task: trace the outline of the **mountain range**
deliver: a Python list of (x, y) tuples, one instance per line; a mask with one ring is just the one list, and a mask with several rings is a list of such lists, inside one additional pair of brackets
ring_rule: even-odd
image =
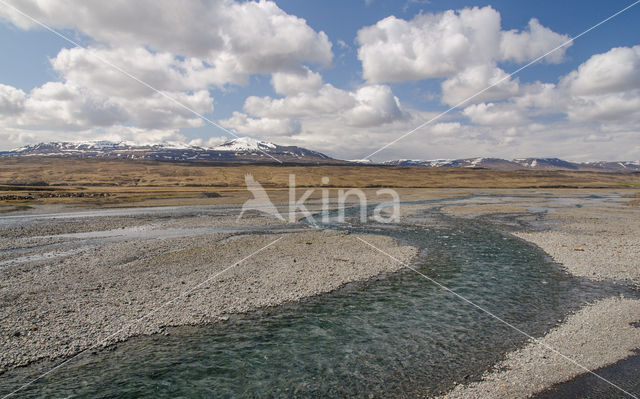
[(60, 142), (51, 142), (25, 146), (9, 151), (0, 152), (0, 156), (49, 156), (87, 158), (111, 158), (140, 159), (181, 162), (278, 162), (311, 163), (331, 163), (337, 161), (330, 157), (318, 152), (295, 146), (283, 146), (246, 137), (228, 141), (216, 147), (202, 147), (183, 144), (158, 144), (142, 145), (124, 142), (102, 141)]
[(473, 168), (497, 170), (565, 170), (588, 171), (629, 172), (640, 172), (640, 161), (601, 161), (577, 163), (555, 158), (520, 158), (509, 160), (497, 158), (467, 158), (465, 159), (412, 160), (397, 160), (382, 162), (386, 165), (397, 166), (453, 167), (454, 168)]
[(346, 164), (398, 166), (408, 166), (488, 169), (493, 170), (561, 170), (620, 172), (640, 172), (640, 161), (603, 161), (576, 163), (556, 158), (520, 158), (509, 160), (497, 158), (481, 158), (418, 160), (403, 159), (374, 163), (368, 160), (357, 160), (347, 161), (335, 159), (319, 152), (295, 146), (283, 146), (269, 142), (244, 137), (231, 140), (214, 147), (203, 147), (180, 144), (160, 144), (142, 145), (124, 142), (102, 141), (67, 142), (51, 142), (25, 146), (9, 151), (0, 151), (0, 156), (9, 157), (36, 156), (48, 156), (90, 158), (116, 158), (182, 162), (210, 162), (219, 163), (237, 162), (270, 163), (279, 162), (309, 164)]

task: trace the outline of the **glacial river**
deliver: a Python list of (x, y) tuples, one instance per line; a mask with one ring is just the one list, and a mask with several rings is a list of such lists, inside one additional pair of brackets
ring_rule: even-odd
[[(234, 317), (217, 325), (172, 328), (169, 334), (133, 338), (108, 351), (83, 354), (21, 391), (19, 397), (163, 398), (185, 397), (246, 398), (296, 397), (339, 398), (347, 397), (380, 398), (424, 397), (446, 392), (456, 383), (476, 380), (508, 352), (525, 344), (527, 337), (410, 270), (406, 270), (362, 282), (349, 284), (335, 291), (302, 301)], [(420, 255), (413, 267), (491, 313), (534, 336), (540, 336), (586, 302), (613, 295), (640, 296), (627, 286), (593, 282), (569, 276), (537, 248), (482, 221), (452, 218), (431, 209), (410, 223), (390, 226), (364, 225), (331, 226), (357, 232), (384, 234), (420, 248)], [(6, 392), (37, 373), (39, 366), (35, 365), (0, 374), (1, 392)]]

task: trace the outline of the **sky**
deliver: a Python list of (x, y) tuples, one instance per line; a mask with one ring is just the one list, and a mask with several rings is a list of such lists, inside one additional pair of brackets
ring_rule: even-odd
[(340, 159), (414, 159), (558, 157), (574, 161), (640, 159), (640, 23), (640, 3), (564, 46), (566, 42), (631, 4), (633, 0), (498, 1), (452, 0), (297, 0), (265, 1), (199, 0), (177, 2), (173, 0), (105, 1), (93, 0), (0, 0), (0, 151), (46, 141), (104, 140), (213, 146), (237, 136), (247, 136), (279, 144), (306, 147)]

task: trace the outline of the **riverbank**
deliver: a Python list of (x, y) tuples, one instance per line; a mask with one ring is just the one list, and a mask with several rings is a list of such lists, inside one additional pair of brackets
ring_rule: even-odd
[[(640, 346), (640, 331), (637, 324), (640, 320), (640, 301), (623, 297), (600, 300), (585, 307), (570, 316), (561, 324), (539, 339), (532, 340), (524, 347), (509, 354), (478, 382), (465, 385), (457, 385), (445, 398), (527, 398), (556, 384), (573, 379), (592, 370), (607, 366), (634, 355)], [(622, 280), (637, 286), (640, 282), (640, 214), (638, 208), (616, 203), (606, 203), (597, 198), (581, 202), (578, 207), (573, 203), (555, 208), (544, 217), (545, 231), (525, 232), (513, 232), (517, 236), (539, 246), (573, 275), (595, 280)], [(621, 398), (625, 392), (620, 391)]]
[[(42, 215), (36, 209), (16, 216), (12, 225), (8, 217), (0, 218), (0, 309), (4, 324), (0, 328), (3, 342), (0, 353), (6, 369), (50, 358), (63, 359), (101, 342), (97, 349), (136, 335), (169, 333), (167, 327), (215, 323), (232, 315), (329, 292), (350, 281), (365, 280), (381, 273), (399, 270), (403, 265), (368, 247), (353, 234), (316, 230), (301, 224), (283, 224), (275, 218), (251, 216), (236, 220), (237, 208), (221, 205), (156, 208), (115, 208), (72, 211), (62, 217)], [(403, 205), (400, 213), (405, 222), (438, 231), (439, 225), (430, 212), (437, 208), (449, 215), (497, 223), (521, 237), (534, 241), (549, 253), (552, 244), (565, 251), (568, 259), (583, 265), (579, 258), (593, 246), (592, 256), (611, 263), (591, 264), (582, 274), (567, 268), (570, 273), (602, 281), (624, 259), (630, 278), (622, 276), (618, 279), (633, 282), (633, 259), (637, 256), (638, 208), (628, 207), (620, 192), (608, 190), (485, 190), (473, 192), (457, 190), (432, 192), (432, 198), (441, 201)], [(640, 320), (638, 301), (614, 296), (582, 308), (544, 336), (512, 352), (478, 383), (459, 385), (449, 394), (453, 397), (525, 397), (585, 372), (548, 349), (547, 344), (592, 370), (628, 356), (640, 345), (639, 331), (632, 324)], [(415, 247), (402, 247), (390, 238), (367, 234), (364, 239), (406, 263), (416, 255)], [(278, 239), (278, 242), (192, 291), (188, 290)], [(488, 242), (467, 234), (477, 247), (488, 248), (504, 236), (497, 231)], [(518, 261), (518, 272), (499, 269), (521, 280), (529, 273), (527, 261)], [(178, 301), (172, 302), (129, 329), (127, 323), (149, 314), (155, 307), (182, 295)], [(517, 290), (497, 302), (508, 304), (512, 298), (519, 306), (528, 300)], [(424, 190), (407, 190), (413, 197), (402, 196), (405, 201), (424, 199)], [(458, 321), (449, 323), (474, 335), (476, 326)], [(528, 307), (517, 315), (530, 311), (545, 314), (538, 306)], [(495, 276), (502, 261), (487, 271), (489, 276)], [(465, 304), (455, 304), (463, 316), (468, 312)], [(432, 299), (421, 309), (439, 308)], [(519, 287), (514, 280), (500, 287)], [(444, 236), (448, 244), (453, 231)], [(545, 325), (554, 326), (555, 316)], [(517, 243), (527, 253), (527, 244)], [(548, 328), (540, 328), (536, 334), (543, 334)], [(469, 339), (458, 342), (469, 346)], [(452, 381), (464, 381), (461, 375)]]
[(597, 280), (626, 280), (640, 286), (640, 208), (628, 206), (595, 206), (597, 207), (569, 208), (549, 215), (547, 219), (558, 226), (552, 230), (543, 232), (522, 232), (515, 235), (539, 246), (565, 267), (571, 274)]
[[(0, 325), (0, 371), (25, 365), (41, 359), (67, 358), (89, 348), (101, 348), (135, 335), (162, 333), (165, 327), (213, 323), (227, 318), (229, 314), (246, 312), (331, 291), (348, 282), (367, 279), (384, 272), (392, 272), (402, 268), (401, 264), (367, 247), (357, 237), (363, 238), (404, 262), (409, 262), (416, 254), (415, 248), (399, 245), (391, 238), (369, 235), (360, 235), (310, 229), (301, 225), (285, 226), (297, 232), (283, 231), (273, 218), (253, 217), (236, 220), (235, 216), (216, 216), (199, 214), (165, 217), (138, 216), (123, 219), (91, 218), (26, 223), (4, 228), (0, 246), (4, 248), (0, 270), (0, 307), (3, 321)], [(252, 231), (229, 233), (226, 228), (239, 226), (259, 228)], [(117, 224), (122, 232), (111, 230)]]

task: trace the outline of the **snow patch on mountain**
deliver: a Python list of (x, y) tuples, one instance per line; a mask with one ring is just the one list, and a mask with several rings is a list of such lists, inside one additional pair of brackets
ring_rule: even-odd
[(87, 158), (108, 158), (151, 159), (169, 161), (207, 161), (222, 162), (235, 161), (250, 162), (254, 161), (267, 162), (275, 161), (288, 162), (340, 162), (318, 152), (295, 146), (282, 146), (269, 142), (257, 140), (249, 137), (243, 137), (228, 141), (218, 146), (206, 148), (179, 142), (145, 143), (145, 144), (121, 141), (106, 141), (50, 142), (25, 146), (11, 151), (0, 151), (0, 156), (53, 156)]
[(260, 151), (268, 149), (276, 149), (277, 146), (273, 143), (264, 141), (257, 140), (249, 137), (242, 137), (240, 138), (234, 139), (226, 142), (216, 147), (211, 148), (214, 150), (221, 151), (248, 152), (255, 151)]
[(485, 158), (475, 158), (468, 167), (472, 167), (473, 168), (478, 166), (484, 159)]

